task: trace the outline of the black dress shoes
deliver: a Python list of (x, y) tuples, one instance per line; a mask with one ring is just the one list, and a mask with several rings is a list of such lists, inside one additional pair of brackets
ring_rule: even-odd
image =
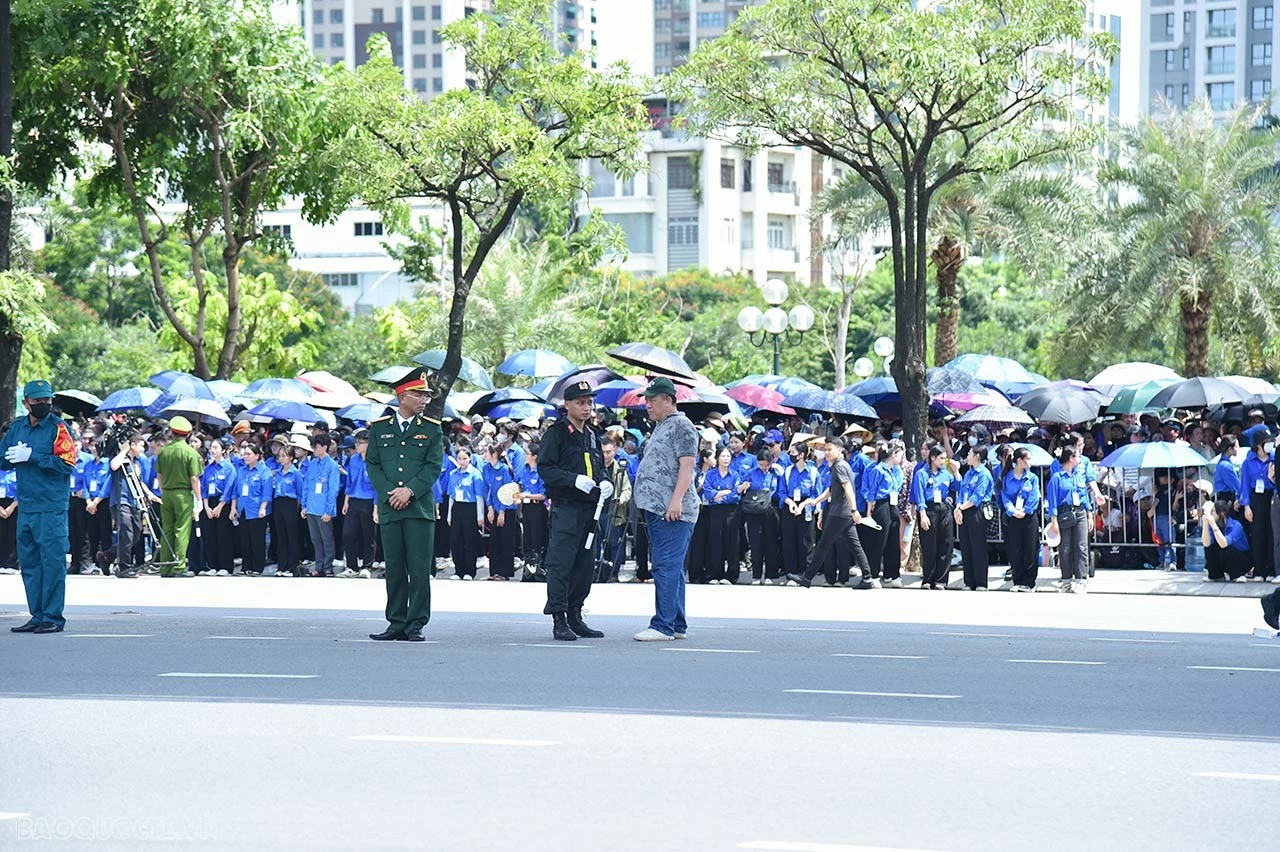
[(376, 641), (394, 641), (406, 639), (405, 634), (394, 631), (389, 628), (381, 633), (369, 634), (369, 639)]
[[(1264, 621), (1274, 630), (1280, 630), (1280, 591), (1276, 591), (1262, 598), (1261, 603), (1264, 615)], [(20, 628), (12, 628), (16, 631)]]
[(40, 625), (40, 623), (30, 619), (27, 623), (19, 626), (10, 628), (11, 633), (30, 633), (35, 632)]
[(577, 607), (569, 610), (567, 614), (567, 623), (572, 632), (577, 636), (583, 638), (604, 638), (604, 633), (589, 627), (582, 618), (582, 607)]
[(409, 629), (405, 634), (398, 637), (400, 641), (415, 642), (424, 642), (426, 641), (420, 628)]
[(31, 632), (35, 634), (45, 634), (63, 632), (64, 626), (50, 622), (45, 622), (35, 627)]

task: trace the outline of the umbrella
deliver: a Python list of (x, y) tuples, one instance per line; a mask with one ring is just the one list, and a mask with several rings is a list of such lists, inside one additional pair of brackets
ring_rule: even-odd
[(625, 394), (643, 386), (642, 384), (628, 379), (619, 379), (602, 383), (596, 387), (596, 404), (606, 408), (617, 408), (619, 399)]
[(760, 385), (750, 384), (739, 384), (734, 387), (728, 388), (725, 392), (726, 396), (737, 401), (740, 405), (749, 407), (755, 410), (763, 410), (790, 416), (796, 414), (795, 410), (783, 404), (783, 394)]
[(1135, 414), (1153, 407), (1150, 403), (1152, 397), (1162, 389), (1179, 380), (1167, 378), (1158, 378), (1139, 384), (1119, 389), (1115, 394), (1106, 410), (1108, 414)]
[(290, 402), (310, 403), (316, 394), (314, 389), (309, 385), (299, 380), (290, 378), (266, 378), (252, 382), (241, 395), (245, 398), (264, 401), (268, 400)]
[(312, 388), (316, 393), (305, 401), (314, 407), (337, 409), (358, 403), (362, 398), (357, 389), (348, 382), (326, 371), (311, 371), (297, 375), (296, 380)]
[(845, 389), (842, 393), (857, 396), (868, 404), (874, 406), (882, 402), (900, 400), (895, 380), (890, 377), (879, 377), (867, 379)]
[(508, 387), (487, 393), (479, 397), (469, 408), (469, 413), (473, 415), (479, 414), (483, 415), (487, 414), (488, 410), (500, 404), (519, 401), (533, 401), (539, 403), (546, 403), (542, 398), (523, 388)]
[(1275, 403), (1280, 396), (1280, 390), (1274, 385), (1260, 378), (1241, 376), (1224, 376), (1222, 380), (1235, 384), (1251, 394), (1257, 400)]
[[(476, 362), (468, 358), (463, 357), (457, 374), (458, 379), (486, 390), (494, 390), (494, 385), (488, 373)], [(437, 371), (441, 369), (447, 353), (443, 350), (428, 350), (414, 356), (411, 360), (418, 364)]]
[(942, 393), (933, 397), (933, 402), (942, 405), (954, 411), (967, 411), (984, 406), (1009, 406), (1009, 401), (999, 391), (988, 389), (981, 393)]
[(877, 419), (879, 416), (874, 409), (856, 395), (822, 390), (806, 391), (789, 395), (784, 398), (784, 403), (791, 408), (872, 419)]
[(686, 402), (677, 401), (677, 407), (693, 420), (701, 420), (711, 413), (716, 412), (728, 414), (731, 418), (741, 418), (745, 419), (745, 415), (737, 402), (721, 391), (700, 387), (691, 389), (696, 399)]
[[(623, 394), (618, 400), (616, 407), (632, 409), (644, 409), (646, 405), (642, 387)], [(674, 384), (677, 394), (676, 400), (678, 405), (682, 403), (690, 403), (699, 401), (693, 389), (679, 384)]]
[(1084, 423), (1096, 419), (1103, 401), (1095, 394), (1076, 389), (1063, 388), (1051, 393), (1039, 393), (1033, 390), (1018, 399), (1017, 405), (1039, 421), (1066, 424)]
[(97, 410), (102, 413), (109, 413), (119, 411), (143, 410), (158, 399), (161, 395), (161, 391), (151, 387), (132, 387), (114, 391), (99, 405)]
[(371, 401), (353, 404), (340, 409), (336, 413), (337, 417), (351, 421), (367, 423), (384, 416), (389, 407), (384, 403)]
[(1280, 407), (1275, 403), (1264, 403), (1256, 406), (1252, 405), (1247, 406), (1242, 404), (1222, 405), (1212, 407), (1207, 414), (1212, 422), (1220, 424), (1224, 422), (1239, 422), (1243, 423), (1249, 410), (1255, 408), (1263, 412), (1264, 417), (1271, 418), (1280, 413)]
[(200, 399), (183, 398), (175, 400), (163, 408), (160, 413), (168, 419), (179, 415), (222, 427), (226, 428), (231, 426), (231, 420), (218, 402)]
[(620, 361), (637, 366), (652, 372), (670, 376), (679, 376), (688, 379), (697, 380), (698, 376), (682, 357), (676, 353), (647, 343), (634, 342), (625, 344), (608, 351), (608, 355)]
[(943, 367), (931, 367), (926, 370), (926, 380), (928, 393), (932, 396), (950, 393), (962, 393), (981, 394), (985, 389), (981, 382), (967, 373)]
[(165, 370), (148, 378), (151, 382), (176, 398), (194, 398), (216, 400), (216, 395), (204, 380), (186, 373), (170, 370)]
[(327, 420), (316, 409), (306, 403), (300, 402), (273, 399), (264, 402), (250, 409), (246, 412), (249, 416), (311, 424), (317, 422)]
[(1127, 362), (1108, 367), (1099, 373), (1090, 380), (1090, 384), (1105, 392), (1109, 392), (1123, 388), (1144, 383), (1154, 379), (1169, 379), (1177, 382), (1183, 378), (1168, 367), (1148, 362)]
[(584, 379), (594, 387), (598, 387), (607, 382), (623, 379), (623, 377), (609, 368), (602, 365), (587, 365), (569, 372), (558, 378), (550, 387), (544, 397), (551, 405), (559, 405), (564, 403), (563, 391), (571, 383)]
[(1204, 457), (1185, 444), (1178, 442), (1157, 441), (1124, 445), (1106, 456), (1099, 464), (1111, 468), (1174, 468), (1201, 467), (1206, 464)]
[(993, 429), (1001, 429), (1020, 426), (1034, 425), (1034, 420), (1023, 410), (1006, 403), (1001, 405), (984, 405), (973, 409), (955, 420), (955, 425), (971, 425), (980, 423), (988, 426)]
[(1024, 366), (1012, 359), (992, 355), (966, 354), (955, 357), (944, 366), (948, 369), (963, 372), (973, 377), (985, 386), (1002, 390), (1006, 387), (1034, 383), (1036, 378)]
[(531, 417), (540, 419), (544, 417), (553, 417), (557, 414), (555, 407), (540, 401), (526, 400), (519, 400), (510, 402), (500, 403), (489, 409), (487, 416), (494, 420), (505, 417), (515, 420), (523, 420)]
[[(1011, 443), (1004, 445), (1014, 449), (1026, 449), (1029, 453), (1029, 464), (1033, 467), (1048, 467), (1053, 463), (1054, 459), (1048, 452), (1038, 445), (1025, 443)], [(989, 461), (993, 463), (997, 462), (997, 446), (992, 446), (989, 452)]]
[(54, 394), (53, 401), (61, 411), (72, 416), (89, 416), (96, 412), (103, 403), (103, 400), (88, 392), (79, 390), (64, 390)]
[(241, 395), (246, 388), (245, 384), (228, 380), (211, 380), (206, 383), (213, 392), (217, 398), (230, 400), (232, 398)]
[(555, 384), (556, 378), (545, 378), (529, 386), (528, 390), (543, 399), (547, 399), (550, 388)]
[(1249, 402), (1253, 394), (1237, 385), (1225, 380), (1205, 377), (1196, 377), (1175, 382), (1157, 392), (1150, 400), (1150, 405), (1155, 408), (1201, 409), (1223, 404)]
[(534, 377), (557, 377), (575, 369), (575, 365), (567, 359), (553, 351), (537, 349), (526, 349), (514, 353), (501, 363), (494, 371), (506, 375), (518, 375)]

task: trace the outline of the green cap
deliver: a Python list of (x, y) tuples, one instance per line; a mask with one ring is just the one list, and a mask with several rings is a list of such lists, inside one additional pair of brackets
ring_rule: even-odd
[(49, 381), (45, 380), (34, 380), (26, 383), (24, 387), (23, 396), (24, 399), (31, 399), (52, 398), (54, 395), (53, 389)]
[(664, 377), (658, 377), (653, 379), (643, 392), (643, 396), (647, 398), (660, 395), (670, 395), (674, 400), (677, 396), (677, 391), (671, 379)]

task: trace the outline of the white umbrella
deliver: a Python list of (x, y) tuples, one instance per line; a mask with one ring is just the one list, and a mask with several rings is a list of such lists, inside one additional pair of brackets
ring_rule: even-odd
[(1243, 376), (1223, 376), (1222, 380), (1230, 382), (1258, 396), (1273, 398), (1280, 395), (1276, 386), (1260, 378)]
[(165, 407), (161, 413), (165, 415), (170, 419), (179, 415), (195, 419), (203, 423), (216, 425), (224, 428), (230, 427), (231, 422), (221, 404), (212, 400), (185, 398), (176, 401)]
[(1089, 384), (1111, 396), (1121, 388), (1143, 383), (1155, 379), (1169, 379), (1176, 381), (1184, 378), (1170, 368), (1149, 362), (1126, 362), (1108, 367), (1091, 379)]

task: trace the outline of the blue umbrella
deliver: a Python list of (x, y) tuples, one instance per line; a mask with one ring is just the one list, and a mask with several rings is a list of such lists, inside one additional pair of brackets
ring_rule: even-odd
[(491, 409), (501, 404), (522, 401), (529, 401), (544, 404), (545, 400), (532, 392), (524, 388), (506, 387), (486, 394), (478, 398), (471, 406), (469, 413), (473, 415), (479, 414), (484, 415)]
[(796, 377), (767, 376), (755, 383), (787, 396), (805, 391), (824, 391), (818, 385)]
[(1002, 390), (1005, 386), (1030, 384), (1034, 387), (1035, 377), (1024, 366), (1012, 359), (993, 355), (966, 354), (955, 357), (945, 365), (946, 368), (963, 372), (973, 377), (985, 386)]
[(625, 379), (618, 379), (605, 382), (597, 386), (595, 400), (597, 405), (607, 408), (617, 408), (619, 400), (623, 395), (643, 386)]
[(161, 396), (161, 392), (155, 388), (147, 387), (133, 387), (118, 390), (113, 392), (99, 405), (97, 410), (102, 413), (135, 410), (144, 410)]
[(251, 416), (311, 424), (322, 420), (321, 415), (312, 407), (306, 403), (282, 400), (268, 400), (250, 409), (246, 413)]
[(558, 377), (556, 378), (545, 378), (531, 385), (528, 390), (542, 399), (548, 399), (548, 394), (551, 388), (555, 383)]
[(315, 396), (314, 389), (302, 382), (292, 378), (265, 378), (252, 382), (240, 395), (244, 397), (264, 401), (269, 400), (291, 402), (305, 402)]
[(190, 398), (216, 400), (217, 396), (204, 380), (194, 376), (176, 371), (166, 370), (151, 376), (148, 380), (176, 398)]
[(567, 359), (553, 351), (537, 349), (527, 349), (512, 354), (497, 367), (494, 371), (506, 375), (520, 375), (538, 378), (545, 377), (557, 377), (575, 369), (575, 365)]
[[(460, 380), (487, 390), (493, 390), (494, 386), (492, 380), (484, 369), (476, 362), (468, 358), (463, 357), (456, 378)], [(414, 356), (411, 360), (416, 363), (437, 371), (441, 369), (447, 353), (443, 350), (428, 350)]]
[(367, 423), (383, 416), (388, 409), (388, 404), (373, 402), (367, 402), (350, 405), (336, 411), (336, 416), (350, 421)]
[(838, 393), (819, 389), (815, 391), (803, 391), (785, 396), (783, 401), (784, 405), (797, 409), (873, 419), (880, 417), (875, 410), (856, 395), (847, 393)]
[(555, 407), (541, 402), (529, 400), (519, 400), (505, 403), (500, 403), (489, 409), (486, 416), (494, 420), (506, 417), (517, 421), (532, 417), (540, 418), (556, 415)]
[(878, 377), (867, 379), (849, 387), (842, 391), (843, 394), (856, 396), (869, 405), (874, 406), (884, 402), (900, 402), (900, 397), (895, 380), (890, 377)]
[(1135, 469), (1140, 468), (1176, 468), (1201, 467), (1206, 464), (1204, 457), (1185, 444), (1174, 442), (1157, 441), (1124, 445), (1105, 457), (1100, 464), (1107, 467)]

